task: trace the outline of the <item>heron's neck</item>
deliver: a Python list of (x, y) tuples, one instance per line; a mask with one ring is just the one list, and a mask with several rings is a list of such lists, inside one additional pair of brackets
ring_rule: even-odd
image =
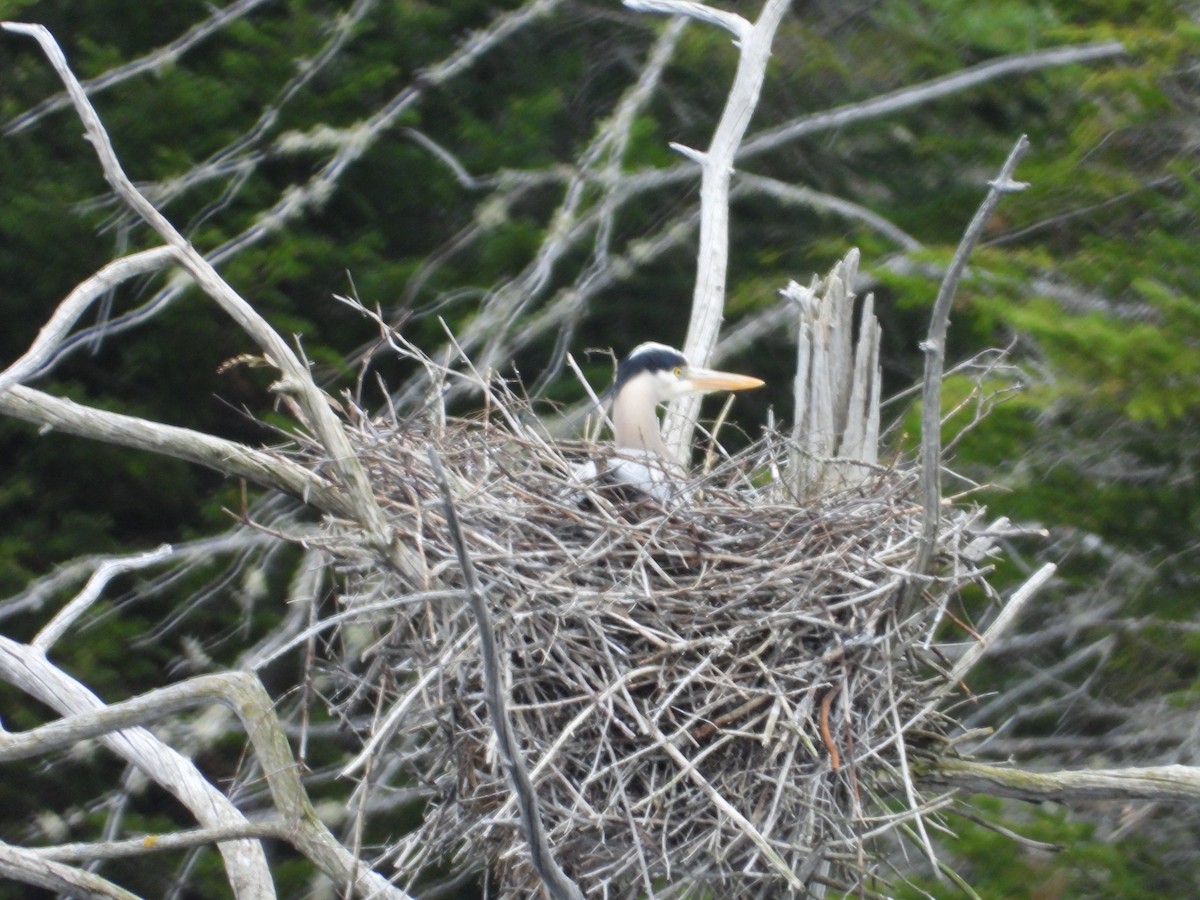
[(652, 385), (634, 381), (625, 385), (613, 405), (614, 442), (617, 449), (629, 449), (648, 450), (658, 454), (668, 461), (674, 460), (672, 455), (661, 438), (659, 421), (656, 412), (656, 400), (652, 393)]

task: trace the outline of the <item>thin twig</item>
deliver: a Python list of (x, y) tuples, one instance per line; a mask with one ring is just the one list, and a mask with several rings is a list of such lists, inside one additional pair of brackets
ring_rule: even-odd
[(759, 132), (744, 143), (741, 156), (747, 158), (769, 152), (788, 142), (816, 133), (839, 130), (855, 123), (890, 115), (966, 91), (1005, 77), (1028, 74), (1046, 69), (1114, 59), (1125, 55), (1127, 51), (1118, 40), (1047, 48), (995, 59), (862, 101), (804, 116), (788, 123)]
[(212, 845), (230, 840), (266, 838), (289, 841), (289, 825), (276, 819), (229, 826), (167, 833), (146, 834), (140, 837), (94, 843), (75, 843), (33, 848), (29, 851), (45, 859), (60, 861), (77, 861), (126, 858)]

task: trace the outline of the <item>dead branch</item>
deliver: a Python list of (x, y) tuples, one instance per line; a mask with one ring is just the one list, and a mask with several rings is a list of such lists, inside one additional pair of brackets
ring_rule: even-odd
[(220, 276), (213, 265), (141, 194), (122, 168), (101, 121), (67, 63), (56, 41), (45, 27), (8, 22), (2, 28), (35, 38), (65, 85), (100, 162), (105, 177), (118, 196), (172, 247), (180, 264), (197, 283), (254, 340), (283, 375), (282, 389), (294, 394), (315, 436), (330, 452), (330, 469), (337, 474), (340, 488), (355, 517), (371, 539), (374, 550), (416, 584), (425, 584), (425, 574), (419, 560), (408, 555), (393, 538), (391, 527), (377, 505), (373, 491), (339, 421), (305, 363), (255, 309)]
[[(707, 365), (711, 359), (723, 317), (728, 259), (729, 198), (730, 182), (737, 151), (758, 101), (776, 29), (790, 4), (790, 0), (767, 0), (753, 27), (737, 25), (739, 62), (726, 104), (707, 151), (686, 150), (685, 155), (701, 166), (701, 218), (697, 274), (684, 353), (696, 365)], [(694, 395), (674, 400), (665, 419), (664, 440), (677, 459), (685, 459), (688, 455), (700, 407), (700, 398)], [(668, 4), (655, 4), (655, 11), (670, 11), (680, 15), (695, 15), (700, 4)], [(731, 19), (727, 13), (719, 17), (724, 27), (729, 27)]]
[(241, 477), (261, 486), (282, 490), (332, 515), (354, 517), (357, 510), (340, 490), (323, 477), (276, 455), (204, 433), (86, 406), (33, 389), (17, 385), (0, 394), (0, 412), (45, 427), (103, 442), (157, 453), (202, 465), (231, 477)]
[(90, 900), (141, 900), (137, 896), (95, 874), (42, 857), (34, 851), (0, 843), (0, 876), (6, 879)]
[(1057, 570), (1056, 564), (1046, 563), (1013, 594), (978, 642), (974, 644), (958, 659), (946, 680), (949, 688), (962, 681), (983, 656), (1009, 629), (1023, 610), (1025, 605), (1049, 580)]
[[(262, 5), (266, 0), (237, 0), (227, 6), (212, 10), (209, 18), (194, 25), (173, 41), (123, 65), (114, 68), (97, 77), (83, 82), (82, 87), (88, 95), (97, 94), (132, 77), (147, 73), (158, 72), (175, 64), (183, 54), (212, 35)], [(3, 128), (4, 135), (14, 134), (33, 126), (48, 113), (69, 107), (72, 102), (65, 92), (47, 99), (6, 123)]]
[(753, 27), (743, 16), (714, 8), (702, 3), (688, 0), (623, 0), (625, 6), (636, 12), (644, 12), (692, 18), (727, 30), (740, 42), (745, 40)]
[[(624, 93), (612, 115), (598, 124), (597, 131), (574, 165), (563, 177), (563, 197), (551, 217), (548, 231), (530, 263), (514, 278), (490, 290), (478, 315), (455, 337), (460, 347), (473, 356), (484, 371), (502, 366), (519, 349), (541, 334), (559, 332), (558, 346), (564, 351), (590, 299), (634, 267), (644, 266), (667, 248), (662, 241), (650, 236), (616, 258), (610, 258), (613, 223), (622, 204), (617, 197), (624, 178), (620, 172), (637, 115), (655, 95), (665, 68), (674, 56), (685, 20), (681, 18), (663, 30), (635, 83)], [(593, 242), (592, 261), (572, 287), (558, 293), (546, 309), (523, 323), (520, 317), (546, 293), (560, 259), (589, 239)], [(662, 230), (673, 246), (682, 238), (677, 224)], [(544, 384), (561, 366), (556, 359), (548, 365), (538, 384)], [(425, 387), (422, 383), (400, 397), (407, 404)], [(589, 206), (588, 195), (599, 187), (603, 192), (600, 202)], [(511, 191), (491, 202), (506, 207), (516, 192)], [(495, 179), (504, 185), (513, 176), (506, 174)], [(503, 217), (488, 217), (501, 222)]]
[(1173, 801), (1194, 804), (1200, 797), (1200, 767), (1180, 765), (1110, 769), (1070, 770), (1041, 773), (978, 762), (946, 758), (920, 766), (920, 778), (927, 783), (960, 789), (969, 793), (980, 793), (1036, 802), (1048, 800), (1070, 801), (1089, 800), (1142, 800)]
[[(523, 6), (498, 15), (489, 27), (471, 33), (450, 56), (423, 71), (419, 83), (405, 87), (364, 121), (337, 133), (336, 151), (308, 181), (285, 192), (276, 203), (256, 217), (252, 225), (209, 254), (208, 259), (217, 264), (258, 243), (287, 226), (307, 212), (322, 205), (336, 188), (342, 177), (390, 128), (430, 90), (442, 85), (473, 66), (489, 52), (515, 33), (561, 6), (565, 0), (531, 0)], [(170, 289), (157, 297), (155, 303), (168, 302), (177, 292)]]
[[(200, 775), (192, 762), (163, 744), (144, 728), (131, 728), (115, 734), (105, 733), (99, 737), (108, 749), (130, 762), (171, 793), (206, 827), (247, 824), (245, 818), (225, 796)], [(0, 635), (0, 678), (66, 716), (95, 714), (102, 715), (106, 706), (94, 693), (49, 662), (40, 652)], [(218, 848), (224, 857), (231, 887), (238, 898), (273, 898), (275, 894), (265, 855), (257, 841), (238, 840), (220, 844)], [(6, 744), (20, 736), (0, 735)]]
[(96, 299), (124, 281), (164, 267), (175, 258), (175, 251), (169, 247), (158, 247), (129, 255), (110, 262), (95, 274), (78, 285), (57, 308), (28, 351), (0, 374), (0, 395), (12, 386), (26, 381), (38, 374), (39, 370), (52, 358), (54, 350), (67, 336), (72, 326)]
[(798, 118), (794, 121), (754, 134), (743, 146), (742, 157), (749, 158), (768, 151), (803, 136), (843, 128), (851, 124), (890, 115), (972, 89), (1002, 78), (1070, 65), (1114, 59), (1125, 55), (1127, 49), (1118, 40), (1043, 49), (997, 59), (860, 102)]
[(106, 179), (117, 195), (172, 247), (180, 264), (206, 293), (221, 306), (260, 347), (285, 378), (288, 389), (294, 392), (318, 438), (330, 450), (334, 468), (359, 519), (381, 549), (391, 545), (389, 533), (359, 464), (353, 456), (341, 426), (307, 367), (258, 312), (229, 286), (212, 265), (140, 192), (124, 172), (106, 131), (52, 35), (43, 26), (3, 23), (5, 30), (35, 38), (65, 85), (99, 160)]
[(804, 206), (818, 211), (832, 214), (864, 225), (897, 244), (903, 251), (912, 252), (923, 249), (923, 244), (894, 223), (863, 205), (804, 186), (785, 183), (776, 179), (739, 171), (736, 176), (736, 183), (751, 192), (769, 196), (786, 206)]
[[(967, 259), (1000, 201), (1006, 194), (1024, 189), (1027, 185), (1011, 180), (1018, 162), (1028, 148), (1028, 139), (1023, 135), (1017, 142), (994, 181), (990, 182), (988, 193), (960, 240), (934, 303), (928, 335), (921, 347), (925, 354), (921, 420), (921, 484), (924, 524), (913, 572), (922, 576), (928, 571), (933, 555), (940, 514), (942, 453), (941, 426), (941, 390), (944, 371), (945, 343), (952, 302)], [(910, 592), (920, 591), (920, 581), (913, 580)]]
[[(268, 694), (255, 676), (240, 671), (195, 677), (109, 706), (45, 660), (41, 653), (0, 636), (0, 677), (66, 714), (64, 718), (25, 732), (0, 734), (0, 761), (43, 755), (90, 738), (99, 738), (193, 808), (201, 822), (212, 828), (249, 825), (226, 799), (201, 777), (190, 762), (166, 747), (141, 726), (199, 705), (221, 703), (237, 714), (262, 766), (276, 809), (287, 829), (287, 839), (336, 883), (364, 896), (409, 900), (408, 895), (371, 870), (346, 850), (320, 821), (307, 796), (293, 756)], [(274, 897), (269, 874), (244, 893), (238, 891), (238, 897)], [(223, 821), (188, 799), (203, 794), (211, 807), (229, 811)], [(255, 841), (222, 842), (218, 847), (243, 846), (262, 852)], [(132, 745), (141, 749), (137, 755), (130, 755)]]
[(89, 843), (72, 843), (28, 849), (42, 859), (66, 862), (126, 858), (213, 845), (229, 840), (246, 839), (268, 839), (289, 841), (290, 826), (278, 820), (252, 822), (242, 825), (210, 829), (195, 829), (171, 833), (142, 835), (126, 839)]
[(155, 565), (170, 557), (173, 551), (170, 545), (163, 545), (153, 551), (102, 563), (95, 571), (83, 590), (42, 628), (30, 643), (31, 647), (46, 653), (80, 616), (84, 614), (99, 598), (109, 581), (121, 573)]
[(879, 361), (881, 330), (874, 313), (874, 295), (867, 295), (862, 305), (857, 339), (854, 330), (858, 250), (852, 248), (827, 276), (805, 288), (793, 281), (780, 294), (796, 309), (797, 365), (793, 385), (794, 408), (788, 478), (795, 497), (806, 498), (864, 483), (877, 474), (880, 421), (881, 370)]
[(278, 122), (284, 107), (303, 91), (306, 86), (319, 76), (335, 58), (369, 12), (378, 5), (379, 0), (356, 0), (349, 9), (335, 17), (329, 24), (325, 44), (312, 56), (295, 62), (295, 75), (278, 92), (272, 102), (265, 106), (252, 126), (233, 141), (181, 175), (146, 187), (144, 192), (159, 205), (165, 205), (180, 195), (212, 179), (230, 179), (233, 188), (225, 191), (220, 201), (208, 209), (211, 214), (230, 203), (237, 194), (237, 189), (272, 152), (283, 156), (303, 141), (293, 141), (296, 135), (281, 135), (273, 148), (265, 152), (260, 147), (262, 140)]

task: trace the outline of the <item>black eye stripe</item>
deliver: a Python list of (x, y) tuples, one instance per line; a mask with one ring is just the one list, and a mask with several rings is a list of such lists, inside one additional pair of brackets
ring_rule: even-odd
[(669, 372), (687, 365), (686, 359), (680, 352), (667, 348), (652, 347), (631, 354), (619, 363), (614, 390), (619, 391), (626, 382), (640, 373), (658, 371)]

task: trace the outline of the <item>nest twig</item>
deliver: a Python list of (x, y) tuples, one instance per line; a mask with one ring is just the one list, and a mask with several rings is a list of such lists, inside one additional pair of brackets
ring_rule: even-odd
[(921, 653), (952, 594), (983, 576), (971, 538), (977, 511), (948, 512), (938, 542), (945, 563), (913, 606), (901, 605), (922, 526), (910, 468), (882, 469), (858, 487), (798, 504), (785, 490), (789, 442), (772, 433), (691, 485), (687, 502), (665, 506), (572, 481), (572, 470), (601, 447), (548, 441), (530, 426), (525, 402), (503, 394), (487, 419), (412, 425), (363, 420), (352, 434), (358, 454), (400, 539), (425, 565), (426, 584), (405, 583), (380, 566), (354, 530), (331, 527), (327, 547), (343, 561), (343, 612), (365, 610), (344, 633), (344, 705), (381, 709), (367, 752), (390, 757), (432, 794), (421, 825), (391, 849), (406, 874), (440, 866), (491, 867), (507, 896), (530, 896), (537, 884), (485, 698), (478, 629), (461, 592), (463, 579), (427, 449), (434, 446), (447, 472), (463, 534), (500, 643), (504, 691), (549, 839), (565, 871), (591, 896), (673, 896), (700, 887), (736, 896), (772, 896), (825, 884), (843, 888), (869, 883), (875, 839), (927, 816), (939, 801), (920, 797), (907, 773), (906, 738), (950, 727), (937, 710), (944, 686)]

